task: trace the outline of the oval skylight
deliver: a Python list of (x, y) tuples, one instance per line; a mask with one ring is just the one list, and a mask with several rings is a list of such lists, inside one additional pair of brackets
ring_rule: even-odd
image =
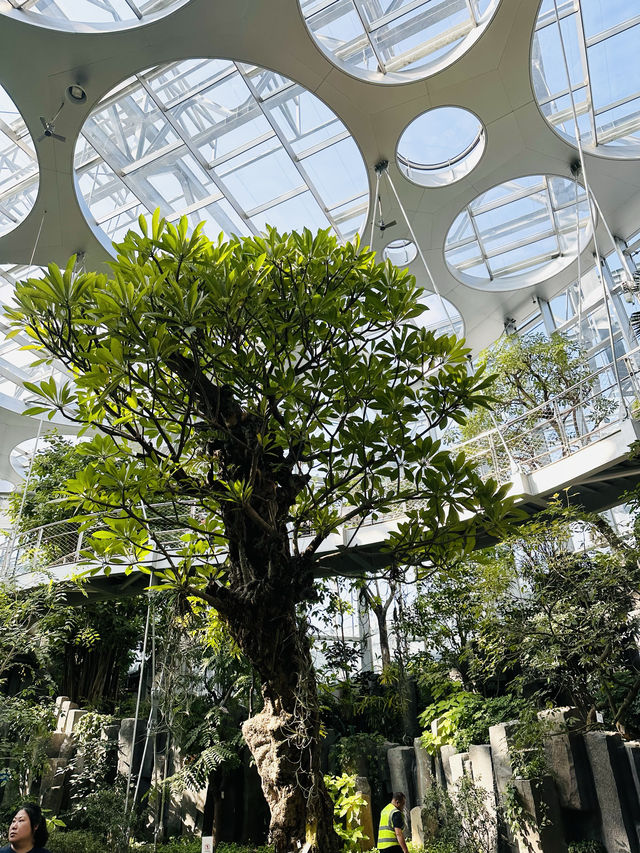
[(17, 108), (5, 90), (0, 85), (0, 237), (13, 230), (30, 212), (35, 202), (39, 184), (39, 169), (33, 141)]
[(369, 192), (367, 172), (360, 152), (344, 125), (323, 102), (299, 85), (272, 71), (226, 60), (197, 59), (155, 67), (123, 82), (97, 105), (84, 125), (75, 152), (76, 183), (96, 225), (112, 240), (120, 239), (141, 213), (148, 214), (158, 207), (172, 221), (186, 214), (192, 227), (202, 220), (209, 236), (257, 234), (270, 224), (282, 231), (331, 227), (342, 241), (353, 237), (363, 226), (368, 208)]
[[(538, 105), (550, 125), (565, 139), (575, 144), (577, 137), (573, 111), (575, 107), (582, 145), (592, 153), (618, 157), (640, 157), (640, 8), (634, 3), (597, 0), (564, 0), (558, 3), (559, 21), (553, 0), (543, 0), (538, 15), (531, 52), (532, 80)], [(571, 81), (569, 86), (565, 65), (565, 55)]]
[(132, 23), (143, 22), (160, 17), (182, 6), (188, 0), (0, 0), (0, 11), (16, 16), (16, 12), (31, 22), (67, 30), (72, 29), (74, 24), (93, 25), (100, 29), (116, 29)]
[(395, 266), (407, 266), (417, 257), (418, 251), (416, 244), (412, 241), (408, 239), (397, 239), (387, 244), (383, 250), (383, 256), (385, 260), (390, 260)]
[(587, 198), (583, 187), (564, 177), (535, 175), (514, 179), (495, 187), (479, 196), (460, 213), (451, 226), (445, 242), (445, 258), (452, 272), (460, 281), (471, 286), (491, 290), (509, 290), (539, 282), (568, 266), (585, 247), (592, 234)]
[(479, 37), (493, 16), (500, 0), (391, 0), (299, 0), (302, 14), (310, 33), (319, 47), (331, 61), (352, 75), (377, 82), (396, 83), (425, 77), (448, 65), (464, 53)]
[(478, 164), (485, 147), (485, 133), (482, 124), (474, 114), (464, 108), (447, 106), (430, 110), (417, 117), (407, 127), (400, 138), (396, 152), (398, 167), (409, 180), (422, 186), (435, 187), (447, 185), (463, 178)]

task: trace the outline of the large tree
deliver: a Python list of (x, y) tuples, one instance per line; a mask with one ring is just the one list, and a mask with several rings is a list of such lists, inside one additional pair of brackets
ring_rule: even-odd
[[(52, 265), (43, 280), (30, 279), (16, 286), (16, 305), (8, 312), (14, 327), (26, 330), (45, 358), (52, 356), (66, 364), (74, 377), (58, 388), (49, 380), (32, 387), (44, 401), (34, 411), (50, 408), (90, 427), (97, 434), (84, 448), (89, 465), (68, 485), (83, 511), (101, 511), (103, 528), (95, 542), (108, 562), (133, 542), (141, 555), (148, 537), (166, 559), (159, 579), (213, 606), (262, 679), (263, 708), (243, 725), (243, 733), (255, 758), (271, 813), (271, 836), (278, 853), (309, 843), (311, 853), (333, 853), (339, 846), (320, 769), (318, 701), (302, 606), (314, 598), (314, 577), (332, 569), (323, 544), (345, 524), (349, 533), (397, 508), (408, 507), (406, 518), (387, 538), (383, 562), (424, 563), (472, 546), (478, 527), (498, 533), (510, 504), (494, 481), (483, 482), (463, 457), (443, 451), (433, 433), (477, 405), (487, 405), (486, 376), (468, 374), (468, 350), (453, 336), (437, 336), (419, 325), (422, 291), (408, 273), (378, 262), (355, 242), (340, 246), (328, 231), (212, 242), (197, 230), (189, 236), (185, 219), (176, 228), (155, 215), (150, 228), (141, 220), (142, 235), (131, 231), (117, 247), (111, 275), (73, 272), (73, 258), (64, 272)], [(177, 542), (158, 531), (169, 525), (189, 529)]]

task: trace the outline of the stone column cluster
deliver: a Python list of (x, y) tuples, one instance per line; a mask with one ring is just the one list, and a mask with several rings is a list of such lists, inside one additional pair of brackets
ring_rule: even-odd
[[(82, 750), (74, 733), (80, 719), (88, 712), (80, 708), (66, 697), (62, 696), (56, 699), (56, 728), (49, 738), (47, 746), (47, 763), (41, 779), (40, 796), (43, 807), (56, 815), (70, 807), (70, 783), (73, 772), (82, 767)], [(145, 794), (154, 782), (162, 781), (167, 771), (172, 773), (179, 769), (181, 759), (175, 750), (170, 749), (167, 757), (165, 749), (156, 750), (156, 765), (154, 768), (154, 751), (150, 744), (145, 753), (146, 721), (139, 719), (136, 732), (136, 721), (132, 718), (125, 718), (103, 728), (101, 737), (115, 746), (114, 753), (117, 757), (117, 765), (114, 769), (123, 779), (127, 779), (131, 768), (132, 786), (140, 773), (139, 797)], [(198, 792), (186, 791), (178, 798), (174, 796), (169, 799), (165, 818), (171, 833), (180, 833), (183, 829), (196, 830), (201, 826), (207, 792), (206, 788)]]
[[(567, 853), (568, 843), (589, 840), (600, 842), (608, 853), (640, 853), (640, 742), (625, 742), (618, 733), (598, 731), (586, 732), (576, 727), (572, 709), (555, 709), (541, 715), (549, 725), (544, 744), (549, 773), (541, 778), (525, 779), (513, 774), (512, 741), (515, 723), (504, 723), (490, 727), (488, 744), (471, 745), (467, 752), (457, 752), (449, 745), (442, 746), (435, 756), (427, 753), (418, 737), (412, 747), (388, 743), (386, 777), (389, 792), (399, 790), (406, 794), (412, 837), (416, 841), (427, 844), (437, 828), (425, 824), (424, 797), (434, 784), (446, 789), (454, 801), (460, 781), (466, 777), (485, 794), (485, 807), (494, 827), (489, 846), (497, 853)], [(504, 800), (509, 790), (514, 791), (529, 817), (521, 832), (512, 833), (504, 820)], [(373, 825), (373, 816), (368, 812), (363, 818), (363, 826)], [(359, 777), (360, 790), (368, 792), (368, 783)], [(375, 837), (361, 849), (373, 849)]]

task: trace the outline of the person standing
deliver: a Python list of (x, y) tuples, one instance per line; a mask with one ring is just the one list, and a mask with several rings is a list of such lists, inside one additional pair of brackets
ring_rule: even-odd
[(378, 836), (378, 850), (385, 853), (409, 853), (404, 836), (405, 825), (404, 810), (406, 798), (403, 792), (394, 792), (390, 802), (381, 812)]

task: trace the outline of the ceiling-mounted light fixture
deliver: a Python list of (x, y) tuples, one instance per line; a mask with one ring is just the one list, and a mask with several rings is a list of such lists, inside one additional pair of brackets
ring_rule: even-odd
[(79, 83), (74, 83), (66, 88), (66, 96), (68, 101), (74, 104), (81, 104), (87, 101), (87, 94), (83, 87)]

